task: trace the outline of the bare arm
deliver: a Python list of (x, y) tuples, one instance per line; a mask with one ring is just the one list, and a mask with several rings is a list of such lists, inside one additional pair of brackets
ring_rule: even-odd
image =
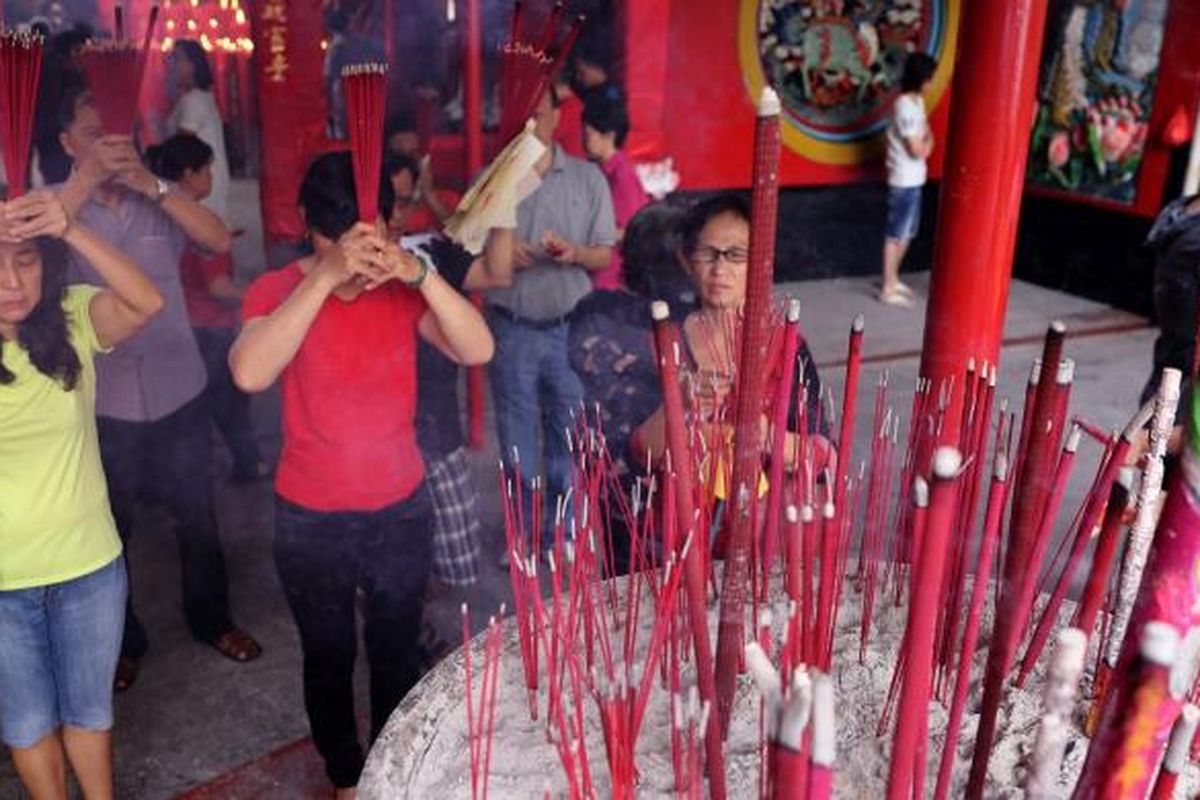
[(492, 288), (503, 288), (511, 286), (515, 263), (515, 236), (513, 230), (502, 228), (493, 228), (490, 232), (482, 255), (474, 261), (464, 280), (463, 288), (468, 291), (481, 291)]
[(11, 225), (8, 235), (18, 240), (44, 236), (59, 238), (88, 261), (107, 285), (89, 303), (89, 316), (101, 347), (112, 347), (130, 338), (163, 308), (164, 300), (160, 292), (130, 258), (84, 227), (70, 224), (63, 203), (51, 192), (44, 190), (31, 193), (7, 204), (5, 208), (6, 221)]
[(215, 299), (225, 305), (236, 307), (240, 302), (244, 294), (243, 289), (235, 284), (230, 276), (222, 274), (212, 279), (207, 286), (208, 293)]
[(462, 365), (477, 365), (489, 362), (494, 352), (494, 340), (481, 314), (465, 297), (454, 290), (438, 275), (431, 273), (422, 282), (420, 290), (429, 308), (421, 320), (419, 329), (422, 336), (452, 360)]
[(353, 229), (337, 245), (313, 257), (308, 273), (287, 299), (269, 314), (246, 320), (230, 352), (229, 361), (235, 384), (244, 391), (251, 393), (263, 391), (270, 387), (295, 356), (326, 299), (342, 284), (352, 279), (365, 282), (368, 275), (367, 266), (357, 257), (347, 252), (352, 244), (349, 240), (360, 235)]
[(927, 130), (925, 134), (921, 136), (910, 136), (904, 138), (904, 142), (905, 148), (912, 158), (926, 159), (932, 154), (933, 142), (932, 137)]
[[(231, 251), (232, 235), (219, 216), (196, 201), (179, 192), (169, 192), (162, 200), (161, 207), (180, 227), (191, 241), (212, 253), (222, 254)], [(153, 198), (157, 195), (157, 182), (151, 192), (146, 195)]]

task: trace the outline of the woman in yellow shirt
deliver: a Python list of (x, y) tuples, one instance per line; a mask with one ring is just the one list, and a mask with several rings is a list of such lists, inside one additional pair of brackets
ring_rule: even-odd
[[(66, 761), (70, 763), (87, 800), (108, 800), (113, 797), (111, 754), (112, 684), (121, 638), (127, 588), (120, 543), (109, 507), (96, 433), (94, 356), (133, 336), (163, 306), (162, 296), (131, 260), (82, 227), (72, 225), (58, 197), (43, 190), (0, 204), (0, 738), (9, 746), (21, 782), (36, 800), (67, 798)], [(66, 247), (80, 253), (105, 278), (108, 288), (65, 285)]]

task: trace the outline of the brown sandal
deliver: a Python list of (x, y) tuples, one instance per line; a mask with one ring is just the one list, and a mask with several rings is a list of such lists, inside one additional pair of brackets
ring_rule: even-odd
[(138, 674), (140, 662), (137, 658), (123, 656), (119, 657), (116, 669), (113, 688), (116, 693), (124, 692), (131, 687), (136, 680)]
[(262, 649), (258, 642), (244, 631), (236, 628), (232, 628), (210, 642), (217, 651), (227, 658), (240, 663), (252, 661), (261, 655)]

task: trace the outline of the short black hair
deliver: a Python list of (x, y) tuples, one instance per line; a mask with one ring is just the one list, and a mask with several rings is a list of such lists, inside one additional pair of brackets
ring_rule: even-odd
[(742, 193), (722, 192), (699, 201), (688, 210), (680, 226), (680, 236), (684, 254), (690, 256), (694, 251), (698, 243), (700, 233), (711, 219), (727, 213), (735, 215), (749, 224), (751, 220), (751, 208), (748, 200)]
[(213, 161), (214, 153), (210, 146), (194, 134), (180, 131), (160, 144), (146, 148), (146, 158), (149, 168), (154, 174), (167, 181), (178, 182), (188, 170), (195, 172), (200, 170)]
[(674, 299), (677, 287), (690, 287), (692, 282), (680, 264), (677, 255), (680, 245), (680, 230), (685, 214), (682, 207), (662, 202), (645, 205), (627, 223), (620, 248), (624, 284), (630, 291), (650, 299)]
[(188, 39), (180, 39), (175, 41), (171, 52), (176, 55), (187, 58), (193, 68), (193, 81), (196, 88), (203, 90), (211, 90), (213, 83), (213, 75), (206, 52), (200, 44), (194, 40)]
[(86, 105), (90, 105), (92, 101), (91, 95), (85, 83), (73, 83), (63, 90), (59, 100), (57, 112), (57, 121), (59, 130), (65, 132), (73, 125), (81, 108)]
[(934, 76), (939, 63), (929, 54), (922, 52), (909, 53), (905, 60), (900, 80), (900, 86), (902, 91), (907, 93), (920, 91), (925, 84)]
[(395, 134), (405, 132), (416, 132), (417, 127), (414, 114), (407, 110), (402, 110), (393, 114), (388, 117), (385, 125), (385, 141)]
[[(307, 228), (331, 240), (337, 240), (357, 223), (360, 218), (355, 189), (354, 174), (351, 155), (347, 150), (322, 154), (311, 163), (301, 184), (298, 201), (302, 208)], [(390, 218), (394, 201), (394, 193), (389, 180), (380, 180), (379, 197), (379, 210), (384, 219)]]
[(597, 91), (588, 94), (584, 102), (582, 119), (584, 123), (600, 133), (606, 134), (611, 133), (615, 134), (615, 144), (618, 150), (623, 148), (630, 126), (628, 115), (624, 102), (620, 99), (607, 96)]
[(389, 181), (398, 173), (402, 171), (409, 171), (415, 183), (420, 173), (420, 166), (416, 159), (407, 154), (399, 153), (389, 153), (385, 156), (384, 165), (384, 174)]

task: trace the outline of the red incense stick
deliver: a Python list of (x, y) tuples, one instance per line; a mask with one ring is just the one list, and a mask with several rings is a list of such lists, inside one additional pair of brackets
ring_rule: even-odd
[[(696, 517), (695, 488), (692, 453), (687, 443), (687, 427), (679, 378), (681, 351), (678, 331), (670, 322), (669, 307), (664, 303), (655, 301), (650, 308), (654, 322), (656, 348), (663, 390), (667, 447), (676, 476), (677, 488), (676, 492), (677, 518), (682, 525), (691, 526)], [(685, 586), (699, 692), (705, 703), (710, 703), (716, 699), (715, 676), (708, 627), (703, 547), (693, 547), (685, 563)], [(705, 747), (710, 794), (717, 800), (725, 798), (723, 745), (718, 725), (712, 725), (705, 735)]]
[(1118, 471), (1116, 480), (1109, 490), (1103, 519), (1091, 565), (1073, 625), (1085, 631), (1090, 638), (1094, 633), (1096, 622), (1103, 604), (1119, 542), (1121, 529), (1134, 477), (1134, 469), (1124, 466)]
[[(753, 175), (752, 224), (740, 363), (743, 368), (737, 370), (732, 498), (748, 497), (750, 505), (757, 502), (757, 488), (762, 468), (760, 433), (764, 371), (749, 366), (764, 363), (768, 344), (778, 204), (781, 106), (777, 93), (769, 87), (763, 90), (758, 106)], [(724, 568), (719, 618), (716, 673), (717, 725), (723, 738), (728, 728), (743, 640), (744, 607), (753, 533), (749, 517), (735, 508)]]
[(1104, 766), (1094, 784), (1080, 781), (1073, 796), (1074, 800), (1094, 797), (1103, 800), (1146, 797), (1182, 702), (1171, 693), (1170, 671), (1179, 655), (1181, 635), (1171, 622), (1150, 621), (1141, 628), (1137, 653), (1124, 682), (1130, 690), (1122, 694), (1112, 714), (1112, 725), (1099, 731), (1090, 748), (1088, 762), (1102, 758)]
[(1056, 320), (1047, 331), (1037, 389), (1032, 406), (1027, 406), (1023, 427), (1028, 424), (1028, 438), (1022, 464), (1018, 465), (1018, 482), (1015, 486), (1008, 550), (1004, 558), (1002, 601), (998, 608), (995, 626), (994, 646), (989, 649), (979, 727), (966, 796), (970, 800), (979, 800), (982, 796), (1000, 706), (1017, 639), (1021, 634), (1019, 612), (1011, 604), (1020, 594), (1041, 515), (1051, 488), (1049, 479), (1056, 442), (1061, 433), (1054, 428), (1053, 386), (1062, 356), (1065, 327)]
[(765, 603), (769, 597), (770, 576), (776, 555), (779, 525), (785, 490), (784, 478), (788, 412), (796, 368), (796, 354), (798, 349), (800, 304), (795, 298), (789, 300), (785, 320), (781, 362), (782, 373), (778, 384), (774, 403), (773, 430), (771, 450), (772, 456), (768, 478), (769, 488), (760, 572), (760, 600)]
[(80, 49), (77, 59), (84, 73), (94, 106), (107, 133), (129, 136), (133, 133), (138, 101), (145, 71), (147, 51), (158, 13), (158, 4), (153, 4), (151, 8), (146, 34), (141, 44), (124, 40), (119, 15), (117, 19), (117, 39), (113, 41), (90, 41)]
[(1184, 705), (1181, 713), (1172, 729), (1163, 763), (1150, 796), (1150, 800), (1173, 800), (1178, 781), (1189, 760), (1189, 748), (1200, 723), (1200, 708), (1191, 703)]
[(355, 181), (355, 189), (360, 221), (374, 224), (379, 217), (379, 191), (382, 169), (387, 91), (387, 64), (366, 63), (347, 66), (341, 72), (342, 89), (346, 105), (347, 126)]
[(27, 180), (43, 50), (43, 40), (41, 36), (0, 29), (0, 149), (2, 149), (8, 186), (8, 199), (12, 200), (24, 194)]
[[(924, 786), (924, 762), (916, 764), (916, 755), (924, 749), (927, 733), (929, 703), (939, 597), (936, 591), (914, 591), (910, 596), (910, 606), (904, 641), (907, 666), (900, 697), (888, 783), (888, 800), (910, 800), (914, 786)], [(941, 584), (946, 565), (947, 545), (952, 531), (962, 459), (958, 449), (941, 447), (934, 452), (928, 517), (917, 557), (914, 586), (937, 587)]]
[(954, 685), (953, 698), (948, 715), (947, 725), (934, 800), (944, 800), (948, 795), (956, 754), (961, 723), (968, 696), (970, 676), (977, 647), (992, 566), (997, 551), (1004, 510), (1008, 472), (1007, 455), (999, 450), (995, 455), (979, 555), (975, 573)]

